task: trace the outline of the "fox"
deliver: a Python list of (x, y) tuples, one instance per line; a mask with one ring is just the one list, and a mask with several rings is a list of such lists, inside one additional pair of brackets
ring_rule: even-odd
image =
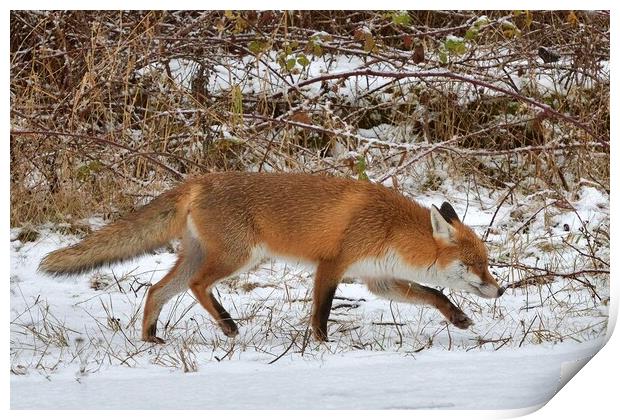
[(344, 279), (360, 279), (372, 294), (392, 300), (433, 306), (456, 328), (466, 329), (473, 325), (472, 320), (436, 287), (464, 291), (489, 299), (499, 298), (505, 290), (490, 273), (486, 246), (471, 228), (461, 222), (453, 207), (448, 202), (427, 208), (388, 187), (368, 181), (333, 176), (296, 173), (272, 173), (223, 172), (207, 174), (186, 180), (138, 209), (86, 236), (81, 242), (49, 253), (40, 261), (39, 270), (50, 275), (76, 275), (151, 252), (175, 239), (180, 240), (177, 261), (160, 281), (149, 287), (144, 308), (141, 340), (162, 345), (165, 341), (157, 335), (157, 321), (162, 308), (172, 297), (189, 289), (227, 337), (238, 335), (238, 325), (213, 295), (213, 287), (220, 281), (250, 270), (267, 258), (282, 258), (304, 262), (315, 268), (310, 321), (314, 339), (328, 342), (328, 321), (337, 286)]

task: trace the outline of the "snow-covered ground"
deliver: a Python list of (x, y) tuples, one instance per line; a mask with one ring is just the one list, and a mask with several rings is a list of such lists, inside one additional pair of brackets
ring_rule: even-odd
[(135, 368), (128, 372), (126, 368), (114, 367), (95, 375), (79, 376), (68, 370), (48, 378), (39, 374), (11, 380), (11, 407), (17, 409), (278, 409), (520, 409), (544, 404), (557, 392), (563, 380), (572, 374), (575, 365), (582, 366), (600, 347), (600, 341), (583, 344), (565, 344), (554, 346), (537, 346), (526, 351), (510, 349), (496, 351), (451, 352), (435, 349), (415, 355), (407, 355), (390, 352), (353, 351), (331, 355), (323, 360), (298, 360), (287, 358), (273, 365), (251, 361), (228, 361), (204, 363), (199, 372), (186, 374), (177, 370), (163, 369)]
[[(226, 338), (188, 292), (171, 301), (161, 314), (159, 332), (168, 342), (161, 346), (139, 341), (142, 306), (148, 285), (160, 279), (175, 260), (171, 249), (81, 276), (50, 278), (37, 273), (36, 267), (45, 253), (79, 240), (79, 236), (58, 233), (58, 228), (41, 227), (39, 236), (30, 241), (17, 239), (21, 229), (11, 230), (11, 407), (16, 408), (383, 408), (517, 409), (546, 403), (573, 368), (594, 354), (601, 346), (606, 331), (609, 294), (608, 277), (586, 275), (589, 287), (571, 278), (553, 277), (551, 282), (511, 288), (499, 300), (487, 300), (464, 294), (443, 291), (476, 322), (467, 332), (453, 328), (432, 308), (393, 303), (373, 296), (360, 283), (342, 283), (338, 290), (328, 326), (331, 342), (319, 345), (308, 336), (312, 274), (305, 267), (278, 262), (265, 262), (256, 271), (217, 285), (220, 300), (240, 325), (240, 335), (233, 340)], [(609, 198), (601, 191), (584, 185), (577, 196), (567, 198), (573, 208), (551, 207), (535, 215), (524, 230), (517, 211), (533, 214), (530, 206), (540, 205), (540, 195), (507, 202), (497, 212), (488, 238), (491, 257), (515, 265), (544, 267), (558, 273), (574, 272), (587, 265), (589, 258), (576, 251), (588, 245), (597, 229), (609, 229)], [(447, 195), (465, 221), (483, 235), (502, 195), (484, 191), (476, 198), (450, 185), (435, 194), (418, 197), (423, 204), (438, 203)], [(515, 284), (528, 272), (498, 265), (493, 270), (504, 285)], [(608, 248), (603, 247), (598, 257), (608, 260)], [(588, 232), (583, 233), (583, 223), (587, 220)]]

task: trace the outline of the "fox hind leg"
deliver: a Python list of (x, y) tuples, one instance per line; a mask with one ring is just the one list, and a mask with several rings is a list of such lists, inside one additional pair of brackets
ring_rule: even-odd
[(170, 294), (165, 292), (170, 289), (174, 283), (175, 277), (180, 265), (182, 264), (182, 259), (179, 258), (172, 269), (168, 272), (164, 278), (154, 285), (151, 286), (148, 291), (145, 305), (142, 326), (142, 341), (151, 342), (159, 344), (163, 344), (165, 341), (157, 336), (157, 322), (161, 309), (168, 299), (165, 298)]
[(199, 243), (186, 237), (182, 244), (182, 252), (172, 269), (168, 272), (164, 278), (150, 288), (148, 292), (144, 311), (142, 335), (143, 341), (152, 342), (159, 344), (163, 344), (164, 340), (157, 336), (157, 321), (162, 308), (172, 297), (187, 290), (189, 286), (189, 281), (202, 265), (204, 260), (204, 253)]
[(180, 257), (170, 272), (161, 280), (150, 288), (148, 292), (144, 311), (142, 335), (143, 341), (152, 342), (159, 344), (163, 344), (164, 340), (157, 336), (157, 323), (162, 307), (174, 296), (188, 289), (188, 280), (191, 276), (192, 267), (187, 264), (182, 256)]
[(209, 286), (205, 286), (204, 284), (191, 285), (192, 292), (200, 303), (210, 314), (216, 321), (224, 334), (228, 337), (233, 337), (238, 335), (238, 327), (230, 315), (222, 306), (214, 296)]
[(226, 336), (233, 337), (238, 334), (238, 327), (230, 315), (217, 300), (212, 292), (212, 287), (219, 281), (229, 277), (235, 273), (243, 270), (250, 263), (250, 255), (237, 255), (238, 253), (211, 252), (201, 268), (190, 281), (190, 288), (198, 301), (216, 321)]

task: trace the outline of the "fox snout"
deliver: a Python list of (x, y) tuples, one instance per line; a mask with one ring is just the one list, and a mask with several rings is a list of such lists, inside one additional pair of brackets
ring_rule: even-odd
[(505, 290), (505, 287), (501, 287), (499, 286), (495, 289), (495, 293), (490, 293), (490, 295), (484, 296), (489, 298), (491, 299), (500, 297), (504, 294)]
[(505, 287), (501, 287), (498, 283), (496, 279), (489, 273), (487, 268), (485, 275), (486, 273), (486, 282), (489, 284), (493, 285), (497, 290), (495, 298), (496, 297), (497, 298), (501, 297), (504, 293), (505, 291)]
[(481, 296), (492, 299), (501, 297), (505, 291), (505, 287), (501, 287), (496, 280), (490, 273), (487, 272), (483, 274), (481, 279), (482, 283), (480, 287), (477, 288), (481, 291)]

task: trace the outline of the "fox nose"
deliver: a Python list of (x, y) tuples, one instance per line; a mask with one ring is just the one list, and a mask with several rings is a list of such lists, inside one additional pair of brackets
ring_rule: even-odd
[(506, 289), (504, 288), (506, 287), (501, 287), (498, 289), (497, 296), (498, 298), (502, 296), (504, 293)]

